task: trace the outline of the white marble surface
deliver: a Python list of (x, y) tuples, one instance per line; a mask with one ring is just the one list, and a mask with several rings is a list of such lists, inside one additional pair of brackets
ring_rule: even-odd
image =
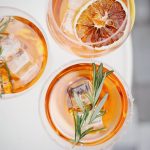
[[(0, 150), (39, 150), (43, 149), (46, 150), (53, 149), (60, 150), (51, 140), (49, 136), (48, 136), (43, 128), (39, 115), (39, 98), (42, 87), (45, 80), (53, 71), (61, 65), (68, 62), (72, 60), (78, 59), (78, 57), (72, 55), (64, 51), (57, 45), (49, 34), (46, 23), (47, 0), (0, 0), (0, 6), (10, 6), (18, 8), (23, 10), (27, 12), (33, 16), (43, 27), (47, 35), (50, 48), (49, 51), (49, 60), (45, 71), (42, 77), (34, 87), (28, 92), (18, 97), (8, 100), (4, 101), (0, 101)], [(129, 38), (122, 47), (116, 51), (108, 55), (97, 59), (101, 60), (111, 66), (119, 72), (131, 88), (132, 78), (132, 45), (131, 38)]]

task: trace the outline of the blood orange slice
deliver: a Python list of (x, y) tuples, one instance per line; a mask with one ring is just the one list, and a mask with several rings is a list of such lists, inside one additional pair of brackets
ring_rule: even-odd
[(77, 39), (81, 41), (83, 43), (96, 48), (97, 49), (104, 48), (111, 48), (115, 45), (120, 43), (124, 40), (127, 35), (128, 23), (128, 13), (126, 4), (121, 0), (91, 0), (81, 8), (79, 12), (77, 14), (74, 21), (74, 31)]

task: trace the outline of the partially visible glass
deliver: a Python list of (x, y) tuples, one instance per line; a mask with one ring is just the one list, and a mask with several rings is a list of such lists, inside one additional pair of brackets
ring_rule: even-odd
[[(134, 24), (135, 18), (135, 7), (134, 0), (116, 0), (118, 1), (112, 0), (49, 0), (48, 10), (47, 23), (51, 34), (54, 39), (65, 49), (81, 57), (98, 57), (102, 55), (110, 52), (116, 49), (121, 46), (121, 45), (126, 39), (131, 31)], [(106, 8), (112, 6), (112, 4), (114, 8), (110, 9)]]
[(0, 95), (2, 99), (6, 99), (15, 96), (19, 95), (31, 88), (40, 78), (44, 71), (46, 66), (48, 55), (48, 48), (46, 36), (42, 28), (36, 20), (31, 16), (27, 13), (21, 10), (15, 8), (7, 7), (0, 7)]
[[(80, 83), (83, 85), (86, 81), (91, 82), (92, 76), (92, 64), (90, 60), (81, 60), (75, 61), (62, 66), (52, 74), (50, 76), (46, 82), (43, 89), (40, 99), (39, 108), (43, 126), (48, 133), (51, 139), (59, 146), (64, 149), (73, 149), (78, 150), (82, 149), (91, 150), (101, 150), (111, 148), (115, 142), (117, 142), (123, 135), (126, 130), (129, 123), (132, 115), (133, 99), (132, 95), (126, 84), (122, 79), (116, 71), (105, 80), (102, 92), (104, 95), (104, 92), (109, 91), (108, 93), (110, 97), (104, 106), (106, 112), (106, 116), (104, 116), (102, 120), (106, 127), (106, 131), (102, 132), (96, 136), (92, 135), (93, 137), (86, 137), (82, 143), (83, 144), (75, 145), (71, 142), (74, 137), (74, 125), (71, 119), (70, 120), (71, 115), (68, 106), (68, 97), (69, 95), (68, 90), (73, 83), (77, 84), (77, 88)], [(104, 70), (113, 70), (108, 65), (104, 65)], [(101, 64), (98, 62), (94, 62), (98, 65)]]

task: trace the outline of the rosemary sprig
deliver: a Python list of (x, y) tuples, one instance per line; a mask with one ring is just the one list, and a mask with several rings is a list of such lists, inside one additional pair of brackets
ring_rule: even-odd
[(104, 82), (105, 78), (111, 74), (112, 72), (113, 74), (113, 70), (109, 71), (104, 73), (103, 70), (103, 63), (100, 64), (98, 68), (98, 72), (96, 69), (96, 64), (94, 63), (92, 64), (93, 68), (93, 91), (92, 95), (89, 96), (92, 97), (93, 103), (92, 103), (94, 108), (95, 104), (96, 105), (102, 89)]
[(91, 117), (91, 118), (90, 122), (92, 122), (97, 118), (97, 114), (98, 116), (100, 111), (101, 110), (105, 103), (108, 97), (108, 92), (103, 98), (96, 108), (93, 109), (95, 109)]
[(75, 100), (77, 104), (82, 111), (84, 111), (84, 108), (83, 103), (80, 97), (75, 93), (73, 93)]
[(89, 111), (85, 110), (83, 114), (83, 115), (80, 116), (79, 113), (75, 112), (73, 112), (74, 116), (75, 128), (75, 139), (72, 141), (76, 144), (75, 145), (79, 143), (81, 139), (87, 135), (88, 133), (93, 131), (93, 128), (89, 128), (86, 130), (82, 131), (82, 128), (85, 121), (86, 121), (89, 114)]
[(102, 98), (100, 102), (99, 103), (99, 99), (103, 86), (104, 82), (107, 76), (108, 76), (114, 71), (103, 72), (103, 64), (101, 63), (97, 70), (97, 67), (95, 63), (92, 64), (93, 68), (93, 76), (92, 87), (92, 91), (86, 94), (87, 97), (92, 106), (92, 109), (87, 109), (81, 98), (78, 94), (74, 93), (74, 98), (78, 106), (81, 110), (83, 112), (79, 112), (73, 111), (74, 122), (75, 126), (75, 136), (74, 140), (71, 140), (76, 144), (81, 143), (81, 139), (88, 135), (89, 134), (101, 131), (102, 130), (106, 128), (93, 129), (95, 128), (93, 127), (89, 127), (89, 128), (85, 130), (84, 127), (92, 124), (96, 119), (102, 117), (104, 114), (105, 116), (106, 111), (102, 110), (103, 107), (108, 98), (108, 94), (107, 92), (103, 98)]

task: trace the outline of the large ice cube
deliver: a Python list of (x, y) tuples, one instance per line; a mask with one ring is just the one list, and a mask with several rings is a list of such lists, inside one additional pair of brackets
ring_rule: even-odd
[(30, 59), (27, 53), (27, 52), (24, 51), (20, 49), (20, 50), (17, 51), (15, 55), (14, 54), (12, 59), (11, 55), (7, 60), (7, 64), (11, 71), (15, 74), (17, 74), (17, 72), (19, 72), (26, 64), (30, 62)]
[(31, 65), (30, 65), (28, 69), (24, 72), (23, 71), (22, 76), (20, 73), (19, 77), (20, 75), (20, 79), (24, 85), (25, 84), (28, 83), (35, 78), (40, 70), (39, 66), (37, 64), (33, 64)]
[(68, 10), (67, 10), (62, 22), (61, 27), (62, 31), (69, 35), (69, 34), (74, 35), (73, 25), (73, 21), (76, 15), (77, 11), (81, 8), (83, 4), (87, 2), (89, 0), (68, 0)]
[(86, 95), (88, 93), (91, 91), (90, 81), (88, 79), (84, 78), (81, 78), (79, 79), (75, 82), (73, 83), (69, 86), (67, 91), (68, 91), (69, 98), (67, 102), (68, 106), (69, 109), (73, 109), (78, 110), (79, 108), (74, 98), (74, 93), (75, 93), (80, 97), (83, 102), (83, 103), (85, 106), (90, 104), (90, 102)]
[(2, 57), (6, 58), (10, 56), (15, 54), (18, 49), (21, 48), (21, 43), (17, 40), (13, 34), (11, 34), (3, 38), (0, 42), (0, 44), (3, 50), (2, 55)]
[(23, 43), (22, 43), (16, 38), (15, 37), (13, 34), (11, 34), (5, 38), (1, 41), (2, 51), (3, 49), (2, 57), (4, 57), (10, 70), (12, 73), (16, 74), (27, 64), (31, 62), (31, 57), (30, 59), (29, 55), (24, 49)]
[(40, 69), (38, 65), (33, 62), (33, 59), (31, 55), (27, 52), (28, 46), (27, 46), (16, 38), (13, 34), (11, 34), (1, 40), (1, 44), (0, 42), (3, 51), (2, 54), (2, 56), (5, 60), (8, 66), (9, 70), (19, 78), (23, 84), (25, 84), (29, 82), (38, 74), (39, 70)]

